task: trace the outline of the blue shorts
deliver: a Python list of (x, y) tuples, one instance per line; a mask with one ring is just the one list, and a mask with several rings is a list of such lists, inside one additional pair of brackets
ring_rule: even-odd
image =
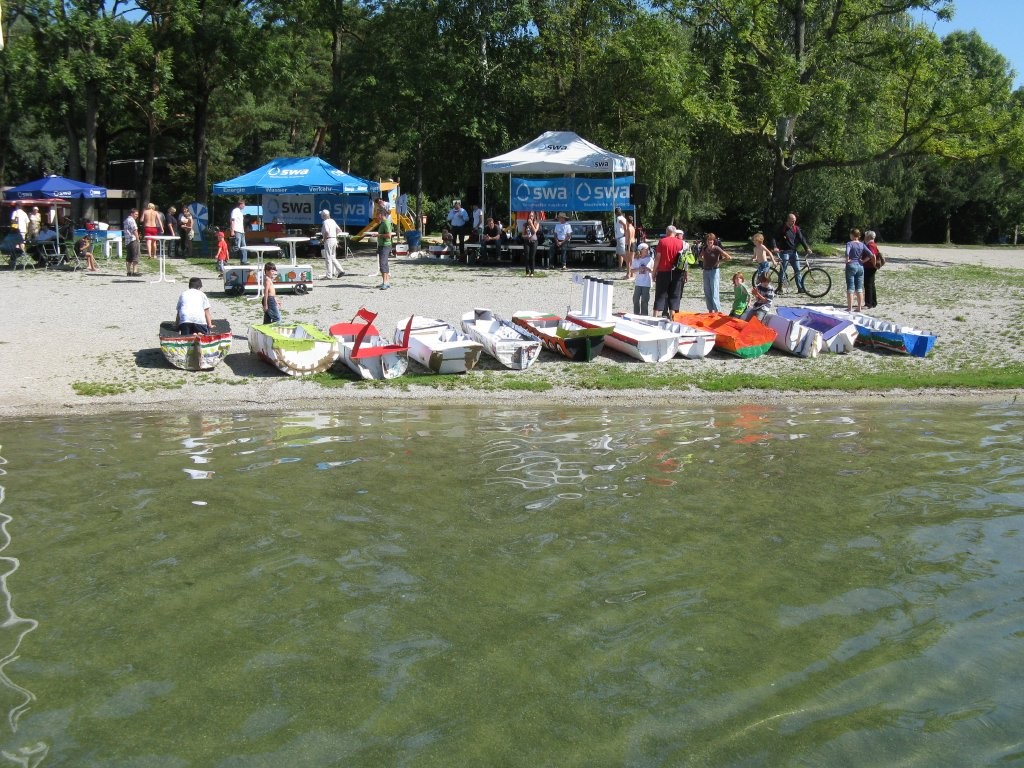
[(846, 265), (845, 274), (847, 288), (847, 292), (861, 292), (864, 288), (864, 268), (862, 264), (858, 262), (851, 262)]

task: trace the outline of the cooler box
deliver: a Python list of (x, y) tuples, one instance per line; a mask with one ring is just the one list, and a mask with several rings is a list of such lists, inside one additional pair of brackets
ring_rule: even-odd
[(445, 245), (432, 245), (428, 247), (428, 255), (438, 258), (447, 257), (451, 255), (451, 249)]
[[(259, 287), (258, 282), (257, 267), (253, 264), (248, 265), (228, 266), (224, 267), (224, 292), (229, 295), (240, 295), (245, 292), (257, 292)], [(312, 268), (308, 265), (299, 265), (293, 266), (283, 263), (279, 268), (278, 279), (274, 284), (276, 290), (290, 290), (299, 294), (306, 294), (312, 288)]]

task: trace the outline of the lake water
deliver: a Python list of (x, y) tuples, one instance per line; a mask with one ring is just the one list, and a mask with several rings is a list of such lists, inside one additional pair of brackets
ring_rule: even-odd
[(15, 421), (0, 424), (3, 611), (0, 653), (0, 765), (140, 768), (326, 766), (849, 766), (1024, 765), (1024, 406), (974, 403), (784, 406), (766, 399), (763, 405), (686, 408), (467, 408), (354, 406), (349, 412), (226, 415), (133, 415)]

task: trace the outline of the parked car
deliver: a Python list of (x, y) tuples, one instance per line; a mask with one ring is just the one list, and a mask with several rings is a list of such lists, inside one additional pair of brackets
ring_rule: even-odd
[[(571, 242), (576, 243), (586, 243), (608, 245), (608, 239), (605, 234), (603, 223), (598, 220), (569, 220), (572, 229)], [(546, 220), (539, 223), (544, 236), (544, 242), (549, 243), (554, 239), (553, 234), (557, 220)]]

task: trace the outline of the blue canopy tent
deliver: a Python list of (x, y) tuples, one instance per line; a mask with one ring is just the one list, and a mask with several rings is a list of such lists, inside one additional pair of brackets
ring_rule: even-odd
[[(66, 200), (72, 198), (80, 198), (92, 200), (107, 198), (107, 189), (101, 186), (77, 181), (56, 175), (50, 175), (8, 189), (3, 192), (4, 199), (10, 201), (49, 200)], [(59, 227), (57, 227), (59, 249)]]
[(107, 189), (97, 185), (80, 182), (55, 175), (51, 175), (17, 186), (13, 187), (4, 191), (4, 198), (8, 200), (85, 198), (90, 199), (105, 199), (107, 195)]
[(277, 194), (313, 194), (322, 193), (345, 194), (369, 194), (379, 190), (379, 185), (339, 170), (320, 158), (315, 156), (302, 158), (277, 158), (263, 166), (234, 179), (213, 184), (214, 195)]
[(334, 167), (318, 156), (306, 157), (276, 158), (265, 165), (236, 178), (213, 184), (213, 193), (218, 196), (239, 195), (276, 195), (284, 194), (307, 195), (325, 194), (342, 195), (374, 195), (380, 192), (379, 184), (354, 176)]

